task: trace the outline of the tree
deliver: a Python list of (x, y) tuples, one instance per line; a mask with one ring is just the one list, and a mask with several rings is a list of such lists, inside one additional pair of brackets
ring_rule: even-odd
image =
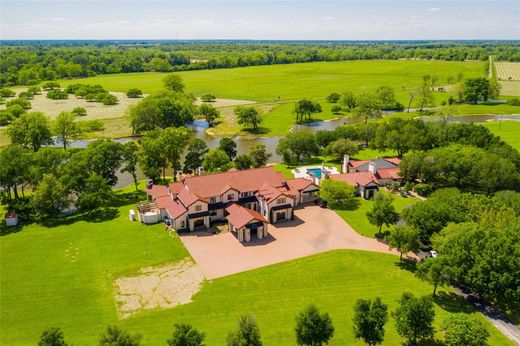
[(392, 203), (393, 199), (391, 195), (380, 192), (374, 197), (374, 201), (371, 209), (367, 211), (366, 215), (370, 223), (378, 227), (378, 235), (381, 235), (381, 230), (383, 225), (389, 226), (396, 223), (399, 219), (399, 215), (396, 211)]
[(20, 105), (24, 110), (28, 110), (32, 108), (31, 102), (27, 99), (22, 97), (19, 97), (17, 98), (6, 102), (6, 107), (10, 107), (16, 105)]
[(194, 138), (190, 142), (184, 162), (184, 169), (183, 167), (184, 172), (196, 172), (198, 168), (202, 166), (204, 156), (209, 150), (204, 140), (198, 138)]
[(98, 175), (99, 174), (94, 173), (86, 179), (84, 188), (82, 192), (79, 196), (77, 204), (81, 210), (93, 210), (105, 206), (109, 205), (113, 198), (114, 194), (111, 188), (105, 179)]
[(4, 98), (7, 98), (16, 96), (16, 92), (14, 90), (7, 88), (1, 88), (0, 91), (0, 96)]
[(374, 301), (362, 299), (357, 300), (354, 307), (354, 315), (353, 319), (354, 325), (354, 334), (357, 339), (361, 339), (370, 346), (380, 344), (384, 341), (384, 327), (388, 319), (388, 309), (386, 304), (382, 303), (381, 299), (378, 296)]
[(259, 328), (254, 318), (251, 314), (240, 316), (237, 323), (237, 329), (229, 333), (227, 340), (227, 346), (261, 346), (262, 344), (260, 332)]
[[(161, 144), (163, 149), (163, 153), (166, 157), (167, 161), (173, 169), (173, 177), (176, 182), (177, 176), (177, 171), (181, 170), (180, 157), (184, 151), (190, 140), (193, 134), (189, 129), (185, 128), (166, 128), (166, 129), (159, 131), (159, 136), (158, 140)], [(163, 169), (163, 178), (165, 173)]]
[(217, 148), (209, 151), (208, 153), (204, 155), (204, 159), (202, 165), (206, 172), (223, 172), (229, 169), (231, 161), (226, 153), (222, 150)]
[(335, 105), (331, 107), (331, 112), (336, 115), (340, 114), (342, 110), (341, 106), (337, 105)]
[(68, 94), (64, 91), (57, 89), (56, 89), (48, 91), (46, 97), (53, 100), (59, 100), (66, 99), (68, 98)]
[(7, 128), (7, 132), (10, 137), (13, 144), (16, 144), (33, 149), (33, 151), (38, 151), (42, 145), (53, 145), (51, 127), (49, 118), (40, 112), (31, 112), (33, 113), (24, 114), (12, 122)]
[(424, 75), (426, 76), (423, 76), (423, 83), (420, 87), (418, 91), (419, 110), (422, 111), (424, 107), (430, 106), (434, 104), (434, 95), (429, 81), (430, 79), (428, 75)]
[(376, 91), (376, 95), (380, 105), (381, 105), (382, 109), (391, 109), (395, 107), (396, 105), (396, 101), (394, 92), (392, 88), (388, 86), (380, 86)]
[(212, 105), (204, 103), (200, 106), (199, 107), (199, 112), (204, 118), (208, 123), (210, 127), (214, 124), (214, 122), (220, 115), (219, 111), (212, 106)]
[(251, 106), (238, 106), (234, 108), (234, 113), (238, 118), (238, 123), (241, 125), (250, 125), (255, 133), (258, 129), (258, 125), (261, 123), (262, 119), (257, 109)]
[(44, 90), (51, 90), (58, 89), (60, 88), (60, 84), (56, 82), (52, 81), (48, 81), (50, 82), (43, 83), (42, 88)]
[(324, 344), (328, 344), (329, 340), (333, 337), (334, 331), (334, 327), (331, 319), (328, 313), (320, 314), (318, 308), (313, 305), (307, 307), (296, 316), (296, 327), (295, 329), (297, 344), (300, 345), (319, 346)]
[(314, 137), (311, 132), (301, 131), (296, 132), (289, 132), (285, 137), (280, 139), (277, 145), (276, 153), (282, 157), (285, 163), (300, 163), (303, 158), (310, 158), (314, 154), (318, 152), (318, 148)]
[(357, 144), (347, 139), (343, 138), (339, 138), (333, 142), (328, 145), (325, 150), (325, 153), (333, 157), (335, 161), (340, 161), (343, 159), (344, 155), (348, 155), (353, 156), (359, 152), (359, 148)]
[(75, 121), (75, 115), (71, 113), (65, 112), (61, 112), (54, 121), (53, 125), (54, 133), (62, 144), (65, 151), (68, 145), (72, 141), (76, 139), (80, 136), (82, 131), (78, 125)]
[(122, 156), (123, 162), (123, 166), (120, 172), (127, 172), (132, 176), (137, 193), (138, 189), (137, 171), (139, 160), (139, 154), (138, 156), (139, 147), (135, 141), (129, 141), (123, 144), (123, 152)]
[(487, 101), (491, 94), (496, 93), (496, 89), (492, 92), (490, 89), (490, 83), (488, 79), (484, 77), (478, 77), (474, 78), (469, 78), (464, 81), (463, 88), (463, 94), (465, 100), (471, 103), (476, 103), (481, 100)]
[(199, 331), (188, 324), (175, 324), (173, 333), (171, 338), (166, 341), (169, 346), (204, 346), (205, 333)]
[(66, 346), (68, 345), (65, 340), (63, 331), (59, 328), (53, 327), (44, 329), (40, 337), (40, 339), (38, 343), (38, 346)]
[(141, 140), (141, 149), (139, 157), (139, 161), (143, 170), (144, 174), (149, 178), (153, 180), (158, 179), (161, 175), (161, 169), (165, 169), (167, 165), (167, 159), (164, 153), (161, 141), (158, 140), (158, 135), (156, 131), (150, 131), (143, 136)]
[(338, 93), (332, 93), (326, 98), (328, 103), (337, 103), (340, 99), (341, 95)]
[(101, 334), (99, 342), (99, 346), (139, 346), (141, 343), (141, 336), (137, 334), (131, 334), (123, 329), (116, 326), (108, 326), (105, 331)]
[(142, 91), (140, 89), (136, 88), (132, 88), (127, 91), (126, 96), (129, 98), (138, 98), (142, 96)]
[(486, 346), (488, 345), (487, 341), (490, 335), (481, 322), (472, 316), (461, 313), (451, 314), (442, 324), (442, 328), (445, 338), (445, 342), (447, 346), (457, 346), (461, 345), (470, 346)]
[(342, 209), (340, 210), (355, 209), (357, 206), (357, 201), (355, 198), (355, 188), (342, 181), (331, 179), (326, 179), (321, 182), (320, 191), (320, 198), (327, 202), (328, 206), (334, 209)]
[(87, 114), (87, 112), (85, 108), (81, 107), (75, 107), (71, 112), (77, 116), (86, 116)]
[(322, 109), (320, 104), (306, 99), (302, 99), (295, 104), (294, 112), (296, 116), (296, 123), (300, 123), (306, 120), (309, 121), (311, 120), (311, 115), (314, 113), (321, 113)]
[(348, 108), (349, 110), (354, 109), (357, 105), (357, 101), (355, 96), (352, 91), (347, 91), (342, 94), (340, 99), (339, 102), (342, 106)]
[(428, 258), (423, 261), (418, 265), (416, 273), (415, 273), (418, 278), (429, 283), (433, 284), (434, 288), (433, 291), (432, 296), (436, 296), (437, 287), (445, 285), (449, 282), (449, 277), (447, 272), (448, 268), (442, 256), (435, 258)]
[(396, 248), (400, 253), (400, 260), (402, 260), (403, 253), (412, 252), (417, 252), (420, 246), (419, 237), (419, 232), (412, 228), (406, 226), (398, 225), (390, 233), (387, 238), (389, 247), (391, 249)]
[(43, 218), (52, 217), (57, 217), (61, 211), (69, 206), (70, 201), (66, 187), (56, 178), (50, 174), (45, 174), (38, 185), (34, 190), (32, 203), (33, 201), (34, 208), (39, 217)]
[(417, 92), (415, 91), (409, 91), (408, 96), (408, 103), (407, 112), (410, 112), (411, 104), (412, 106), (413, 101), (415, 98), (417, 94)]
[(184, 91), (185, 86), (183, 81), (181, 77), (177, 74), (170, 74), (163, 78), (163, 84), (166, 89), (173, 92), (179, 93), (183, 93)]
[(11, 201), (11, 191), (13, 191), (15, 200), (19, 198), (18, 190), (18, 186), (22, 186), (29, 182), (27, 174), (30, 172), (32, 153), (26, 149), (12, 144), (0, 150), (0, 185), (3, 191), (7, 192), (8, 200)]
[(252, 146), (249, 151), (249, 155), (251, 159), (251, 164), (253, 168), (257, 168), (265, 166), (272, 155), (266, 151), (266, 146), (263, 144), (257, 144), (253, 146)]
[(235, 168), (239, 170), (243, 170), (250, 169), (253, 163), (251, 157), (248, 155), (245, 154), (237, 156), (234, 162)]
[(364, 119), (364, 123), (367, 124), (369, 119), (373, 119), (377, 118), (381, 116), (381, 105), (376, 95), (366, 94), (362, 94), (357, 97), (356, 102), (355, 112), (357, 116), (362, 116)]
[(117, 172), (122, 162), (123, 148), (123, 144), (109, 140), (97, 140), (90, 143), (87, 147), (88, 164), (89, 164), (91, 172), (96, 173), (106, 180), (111, 187), (118, 182)]
[(206, 102), (213, 102), (217, 99), (216, 98), (214, 95), (210, 94), (206, 94), (201, 96), (201, 101)]
[(219, 143), (218, 149), (219, 149), (225, 152), (228, 156), (230, 160), (232, 160), (236, 157), (237, 153), (236, 149), (237, 145), (236, 142), (231, 139), (232, 138), (225, 137), (220, 140)]
[(106, 93), (108, 94), (104, 95), (101, 101), (103, 104), (104, 105), (115, 105), (119, 102), (118, 98), (114, 95)]
[(433, 338), (434, 329), (432, 325), (435, 317), (435, 313), (433, 303), (431, 298), (427, 296), (417, 298), (411, 293), (405, 291), (399, 301), (399, 306), (392, 314), (396, 322), (396, 328), (399, 335), (407, 339), (409, 343), (417, 345), (419, 341), (427, 340)]

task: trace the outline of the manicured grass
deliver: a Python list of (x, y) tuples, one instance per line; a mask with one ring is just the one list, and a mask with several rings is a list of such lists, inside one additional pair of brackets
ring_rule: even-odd
[[(377, 227), (369, 223), (365, 213), (372, 208), (373, 202), (372, 200), (366, 200), (358, 196), (359, 206), (356, 210), (334, 210), (357, 232), (368, 237), (374, 237), (377, 232)], [(391, 194), (394, 199), (393, 204), (397, 212), (400, 212), (406, 207), (418, 201), (418, 199), (414, 197), (405, 198), (395, 194)], [(381, 232), (383, 233), (392, 229), (383, 225)]]
[(502, 140), (503, 140), (512, 146), (520, 152), (520, 122), (508, 121), (501, 121), (503, 122), (494, 121), (481, 124), (487, 127), (496, 135), (500, 136)]
[[(2, 322), (0, 341), (1, 345), (34, 345), (43, 329), (53, 325), (63, 328), (67, 340), (79, 346), (96, 344), (100, 332), (108, 324), (117, 324), (129, 330), (143, 335), (143, 345), (161, 345), (170, 336), (173, 324), (181, 322), (190, 323), (207, 333), (207, 345), (225, 345), (226, 335), (235, 325), (236, 318), (243, 313), (254, 313), (260, 327), (265, 345), (294, 345), (294, 316), (307, 304), (314, 303), (321, 309), (330, 313), (336, 327), (335, 336), (330, 345), (342, 345), (355, 343), (352, 333), (352, 313), (355, 300), (360, 297), (369, 298), (380, 296), (392, 312), (400, 295), (407, 290), (419, 295), (431, 294), (432, 287), (416, 279), (410, 271), (414, 266), (399, 267), (395, 256), (359, 251), (335, 251), (304, 258), (206, 282), (190, 303), (170, 309), (141, 312), (125, 320), (118, 320), (114, 298), (114, 281), (117, 277), (134, 273), (140, 268), (178, 260), (188, 255), (178, 239), (170, 237), (161, 225), (147, 226), (126, 220), (128, 208), (135, 208), (135, 202), (121, 198), (118, 217), (107, 220), (81, 218), (77, 220), (69, 218), (52, 225), (26, 225), (14, 233), (1, 236), (1, 297), (0, 315)], [(464, 311), (470, 313), (475, 311), (448, 292), (442, 290), (436, 300), (436, 328), (452, 312)], [(475, 314), (486, 326), (491, 334), (490, 345), (512, 345), (479, 314)], [(396, 345), (403, 341), (395, 332), (394, 322), (391, 318), (386, 328), (385, 344)]]
[[(481, 76), (483, 72), (483, 63), (479, 62), (408, 61), (374, 60), (372, 61), (357, 61), (325, 62), (247, 67), (241, 68), (179, 72), (185, 82), (187, 91), (199, 96), (210, 92), (220, 98), (242, 99), (269, 102), (281, 100), (293, 100), (305, 97), (312, 98), (325, 97), (332, 92), (341, 92), (348, 89), (358, 92), (372, 92), (381, 85), (387, 85), (396, 89), (416, 87), (420, 85), (422, 76), (426, 74), (439, 76), (439, 83), (444, 84), (449, 76), (454, 77), (461, 71), (465, 77)], [(64, 80), (59, 82), (62, 86), (74, 83), (100, 84), (108, 90), (126, 92), (129, 88), (138, 87), (145, 93), (158, 92), (162, 87), (161, 81), (165, 73), (133, 73), (126, 74), (102, 75), (82, 80)], [(397, 95), (404, 100), (408, 98), (405, 91)]]
[(520, 114), (520, 106), (514, 106), (507, 104), (475, 104), (477, 105), (469, 104), (454, 105), (454, 115), (471, 115), (504, 114)]

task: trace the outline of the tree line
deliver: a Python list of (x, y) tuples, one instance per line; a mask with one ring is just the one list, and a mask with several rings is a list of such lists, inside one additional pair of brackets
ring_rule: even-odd
[[(416, 297), (412, 293), (404, 292), (398, 302), (398, 307), (390, 314), (394, 319), (397, 332), (402, 337), (412, 346), (427, 341), (433, 341), (435, 329), (433, 325), (435, 314), (433, 300), (430, 296)], [(353, 330), (355, 339), (359, 339), (368, 345), (378, 345), (383, 343), (385, 334), (385, 326), (389, 317), (388, 306), (378, 296), (374, 300), (366, 299), (359, 299), (354, 303)], [(314, 305), (309, 305), (299, 312), (295, 319), (296, 324), (294, 330), (296, 344), (307, 346), (320, 346), (328, 343), (334, 335), (335, 329), (332, 319), (328, 313), (323, 313)], [(441, 327), (444, 337), (444, 344), (448, 346), (458, 346), (462, 345), (477, 346), (486, 346), (489, 333), (479, 320), (467, 314), (458, 313), (452, 314), (443, 321)], [(259, 346), (263, 345), (260, 329), (253, 315), (245, 314), (238, 318), (236, 328), (228, 333), (226, 344), (230, 346)], [(170, 338), (165, 341), (168, 346), (205, 346), (206, 334), (189, 324), (183, 323), (175, 323)], [(141, 335), (131, 333), (117, 326), (108, 326), (99, 338), (99, 346), (141, 346)], [(38, 346), (67, 346), (63, 331), (59, 328), (54, 327), (43, 330)]]
[(198, 42), (194, 41), (176, 42), (119, 42), (109, 41), (99, 42), (77, 41), (66, 42), (54, 41), (3, 41), (0, 50), (0, 86), (33, 85), (43, 81), (59, 79), (88, 77), (103, 74), (154, 71), (164, 72), (294, 63), (324, 61), (387, 59), (410, 59), (455, 61), (474, 60), (486, 61), (491, 54), (495, 60), (520, 61), (517, 42), (426, 42), (373, 42), (312, 41), (300, 42), (241, 42)]

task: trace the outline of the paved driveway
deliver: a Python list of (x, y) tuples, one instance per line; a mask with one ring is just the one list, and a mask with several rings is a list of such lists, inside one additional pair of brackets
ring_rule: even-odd
[(373, 251), (398, 255), (398, 251), (389, 251), (388, 246), (372, 238), (365, 237), (357, 233), (342, 219), (334, 211), (313, 205), (294, 211), (295, 216), (294, 220), (269, 226), (270, 237), (259, 241), (253, 236), (250, 243), (239, 243), (234, 234), (229, 232), (217, 235), (211, 235), (206, 232), (194, 232), (180, 235), (180, 238), (208, 280), (264, 266), (310, 255), (335, 249), (352, 249)]

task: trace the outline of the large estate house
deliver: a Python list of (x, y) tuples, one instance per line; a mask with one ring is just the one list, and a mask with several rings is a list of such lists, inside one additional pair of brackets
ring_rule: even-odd
[(315, 200), (319, 188), (311, 181), (303, 178), (285, 179), (282, 173), (275, 171), (273, 167), (260, 168), (240, 171), (235, 169), (222, 173), (182, 177), (180, 181), (171, 183), (167, 186), (149, 184), (147, 188), (148, 202), (137, 207), (140, 222), (149, 223), (159, 222), (166, 218), (170, 219), (174, 228), (178, 230), (186, 229), (191, 230), (209, 227), (211, 222), (227, 220), (230, 231), (236, 232), (237, 237), (241, 242), (250, 240), (251, 235), (255, 235), (260, 239), (267, 236), (267, 224), (292, 219), (294, 206)]

